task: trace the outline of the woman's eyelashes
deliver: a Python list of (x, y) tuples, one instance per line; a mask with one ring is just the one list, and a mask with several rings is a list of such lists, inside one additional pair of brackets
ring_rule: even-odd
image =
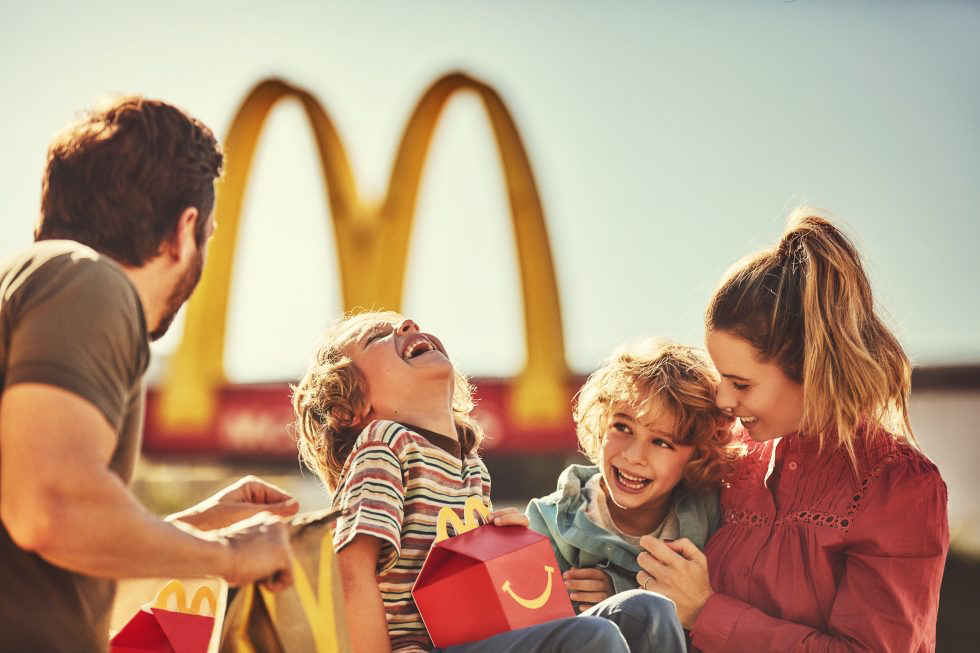
[(731, 384), (732, 384), (732, 388), (739, 391), (747, 389), (749, 386), (749, 384), (739, 383), (735, 381), (732, 381)]
[(654, 438), (652, 442), (656, 446), (671, 450), (674, 450), (675, 448), (673, 443), (665, 439), (661, 438)]

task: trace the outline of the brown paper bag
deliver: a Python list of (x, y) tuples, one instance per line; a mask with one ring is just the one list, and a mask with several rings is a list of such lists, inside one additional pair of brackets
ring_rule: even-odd
[(229, 605), (225, 617), (220, 652), (225, 653), (347, 653), (350, 649), (344, 617), (342, 593), (332, 544), (334, 523), (339, 512), (319, 511), (298, 515), (290, 521), (290, 539), (293, 552), (294, 586), (279, 593), (272, 593), (256, 584), (239, 588)]

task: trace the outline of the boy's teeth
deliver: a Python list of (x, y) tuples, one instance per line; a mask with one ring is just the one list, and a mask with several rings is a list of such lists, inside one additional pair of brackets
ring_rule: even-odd
[(633, 476), (625, 473), (618, 469), (616, 470), (620, 483), (632, 489), (642, 489), (649, 481), (649, 479)]
[(403, 359), (407, 360), (411, 358), (416, 350), (421, 346), (425, 345), (430, 352), (433, 348), (430, 343), (426, 340), (422, 340), (420, 339), (411, 344), (405, 351), (403, 355)]

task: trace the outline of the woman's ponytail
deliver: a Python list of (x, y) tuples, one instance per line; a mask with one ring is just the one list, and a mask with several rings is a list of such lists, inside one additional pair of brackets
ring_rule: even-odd
[(907, 418), (911, 365), (900, 344), (876, 314), (871, 289), (856, 248), (844, 234), (829, 221), (807, 209), (798, 209), (790, 216), (786, 231), (777, 246), (752, 256), (736, 265), (711, 299), (706, 319), (706, 330), (725, 330), (746, 339), (754, 346), (762, 360), (776, 362), (790, 378), (804, 386), (804, 402), (801, 432), (820, 436), (822, 445), (843, 446), (855, 461), (853, 441), (860, 424), (866, 420), (887, 428), (896, 438), (916, 444)]

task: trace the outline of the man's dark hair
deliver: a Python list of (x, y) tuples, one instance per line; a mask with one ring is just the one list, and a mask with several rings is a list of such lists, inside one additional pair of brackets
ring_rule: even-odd
[(35, 233), (35, 240), (68, 239), (83, 243), (125, 265), (139, 267), (155, 256), (163, 243), (174, 235), (179, 216), (189, 207), (197, 207), (199, 214), (195, 230), (198, 247), (204, 243), (207, 222), (214, 205), (214, 181), (221, 173), (223, 157), (219, 144), (208, 127), (179, 109), (163, 102), (136, 97), (126, 97), (88, 115), (58, 136), (50, 146), (42, 187), (41, 213)]

